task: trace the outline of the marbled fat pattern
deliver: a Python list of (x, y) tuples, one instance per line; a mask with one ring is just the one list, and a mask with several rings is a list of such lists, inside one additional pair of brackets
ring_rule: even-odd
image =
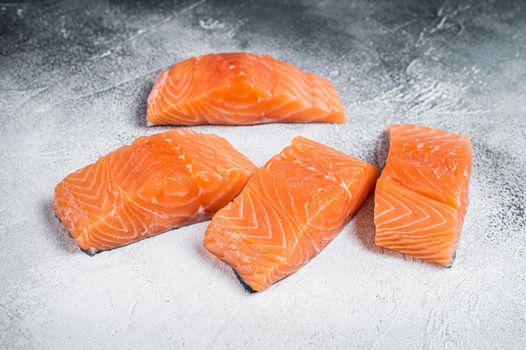
[[(241, 348), (369, 348), (440, 349), (444, 348), (519, 349), (526, 347), (526, 259), (525, 255), (526, 157), (526, 5), (523, 1), (462, 0), (458, 1), (266, 1), (45, 1), (0, 1), (0, 248), (0, 348)], [(294, 136), (303, 135), (380, 166), (384, 165), (387, 143), (384, 132), (390, 123), (420, 124), (469, 136), (474, 147), (470, 204), (454, 266), (450, 270), (420, 263), (375, 247), (372, 196), (334, 242), (302, 270), (264, 292), (248, 295), (236, 280), (235, 273), (203, 251), (202, 242), (207, 222), (190, 226), (90, 258), (79, 250), (50, 211), (54, 187), (64, 176), (141, 135), (151, 134), (167, 128), (146, 128), (146, 98), (159, 71), (180, 60), (207, 53), (240, 50), (268, 54), (330, 79), (342, 98), (348, 118), (346, 125), (274, 124), (240, 127), (203, 126), (192, 129), (220, 134), (260, 166), (289, 143)]]

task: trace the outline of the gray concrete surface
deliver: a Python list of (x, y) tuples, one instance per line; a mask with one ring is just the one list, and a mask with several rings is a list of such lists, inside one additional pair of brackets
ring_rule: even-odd
[[(275, 348), (524, 349), (526, 345), (526, 261), (525, 256), (526, 152), (526, 3), (522, 1), (319, 1), (210, 1), (180, 1), (0, 2), (0, 345), (4, 349), (119, 348)], [(187, 57), (213, 52), (242, 50), (270, 54), (332, 79), (345, 104), (349, 121), (344, 125), (265, 125), (245, 127), (204, 126), (193, 129), (221, 134), (260, 165), (300, 134), (382, 166), (387, 148), (383, 133), (391, 122), (411, 122), (445, 129), (471, 136), (474, 148), (471, 203), (455, 265), (449, 270), (431, 266), (373, 247), (372, 197), (332, 244), (298, 273), (260, 294), (247, 294), (229, 269), (204, 253), (201, 244), (206, 223), (190, 226), (120, 249), (90, 257), (79, 251), (49, 210), (54, 187), (67, 174), (136, 137), (165, 129), (145, 127), (145, 99), (159, 70)]]

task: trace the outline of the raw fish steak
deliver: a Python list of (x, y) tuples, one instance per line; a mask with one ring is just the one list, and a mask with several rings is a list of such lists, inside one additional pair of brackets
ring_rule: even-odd
[(386, 165), (377, 184), (375, 194), (375, 219), (376, 230), (375, 241), (376, 245), (401, 252), (428, 262), (448, 267), (452, 265), (461, 234), (462, 227), (468, 204), (468, 191), (471, 168), (472, 153), (470, 141), (467, 137), (425, 127), (410, 125), (390, 125), (389, 130), (390, 148)]
[(66, 177), (55, 189), (54, 211), (81, 248), (90, 254), (126, 245), (177, 227), (208, 219), (217, 211), (238, 195), (256, 168), (248, 159), (230, 145), (226, 140), (215, 135), (200, 134), (187, 130), (175, 129), (162, 133), (139, 138), (130, 145), (120, 148)]
[(178, 63), (161, 72), (148, 98), (147, 118), (149, 125), (184, 125), (215, 124), (238, 125), (278, 122), (320, 122), (343, 123), (345, 119), (343, 106), (331, 83), (327, 80), (311, 73), (304, 72), (290, 64), (276, 59), (270, 56), (245, 53), (220, 53), (191, 58)]
[(240, 279), (254, 291), (261, 291), (298, 270), (318, 254), (341, 230), (346, 223), (360, 207), (367, 196), (372, 191), (376, 178), (376, 168), (372, 165), (339, 152), (326, 146), (302, 137), (296, 137), (291, 146), (287, 147), (253, 175), (239, 196), (232, 202), (216, 213), (206, 231), (204, 243), (205, 248), (233, 268)]

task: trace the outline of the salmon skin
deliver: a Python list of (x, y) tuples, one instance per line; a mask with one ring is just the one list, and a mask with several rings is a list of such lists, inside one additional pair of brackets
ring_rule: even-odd
[(209, 124), (242, 125), (276, 122), (320, 122), (341, 123), (345, 121), (344, 108), (331, 83), (324, 78), (302, 71), (290, 64), (276, 59), (270, 56), (247, 53), (221, 53), (206, 55), (182, 61), (161, 72), (148, 98), (147, 117), (149, 125), (190, 125)]
[(390, 148), (385, 168), (376, 186), (374, 219), (376, 227), (375, 244), (379, 246), (394, 250), (427, 262), (448, 267), (452, 265), (461, 234), (461, 230), (468, 205), (468, 190), (471, 171), (472, 151), (470, 141), (467, 137), (416, 125), (391, 125), (388, 131), (390, 142)]
[(215, 135), (200, 134), (187, 130), (179, 129), (139, 138), (130, 145), (117, 149), (93, 163), (71, 174), (56, 186), (53, 210), (83, 251), (93, 254), (100, 251), (123, 246), (177, 227), (209, 219), (212, 215), (238, 195), (256, 168), (247, 158), (231, 146), (226, 140)]
[(376, 178), (376, 167), (365, 162), (351, 157), (324, 145), (302, 137), (296, 137), (290, 145), (254, 173), (241, 193), (235, 200), (216, 213), (205, 233), (204, 246), (207, 250), (232, 267), (240, 279), (254, 291), (261, 291), (298, 270), (318, 254), (341, 230), (346, 223), (360, 207), (367, 196), (373, 189)]

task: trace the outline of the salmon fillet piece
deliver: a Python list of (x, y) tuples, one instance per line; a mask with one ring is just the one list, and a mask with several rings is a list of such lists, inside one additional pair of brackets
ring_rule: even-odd
[(461, 230), (468, 205), (468, 190), (471, 171), (472, 151), (470, 141), (467, 137), (416, 125), (390, 125), (388, 132), (390, 148), (385, 168), (377, 184), (375, 194), (375, 210), (374, 217), (376, 228), (375, 242), (377, 246), (392, 249), (427, 262), (448, 267), (452, 265), (461, 234)]
[(55, 213), (81, 248), (91, 254), (129, 244), (174, 228), (207, 219), (238, 195), (256, 168), (252, 163), (225, 140), (215, 135), (200, 134), (187, 130), (171, 130), (166, 132), (139, 138), (130, 145), (117, 149), (93, 163), (71, 174), (56, 186), (53, 207)]
[(322, 122), (341, 123), (345, 121), (344, 108), (330, 81), (311, 73), (304, 72), (290, 64), (276, 59), (270, 56), (247, 53), (221, 53), (201, 56), (184, 60), (161, 72), (148, 98), (147, 118), (149, 125), (187, 125), (210, 124), (240, 125), (279, 122)]
[(254, 291), (261, 291), (298, 270), (318, 254), (341, 230), (346, 223), (360, 207), (367, 196), (372, 191), (376, 178), (376, 167), (365, 162), (346, 155), (324, 145), (302, 137), (296, 137), (290, 146), (274, 157), (264, 166), (255, 172), (239, 196), (215, 215), (206, 231), (204, 245), (207, 250), (232, 267), (241, 280)]

